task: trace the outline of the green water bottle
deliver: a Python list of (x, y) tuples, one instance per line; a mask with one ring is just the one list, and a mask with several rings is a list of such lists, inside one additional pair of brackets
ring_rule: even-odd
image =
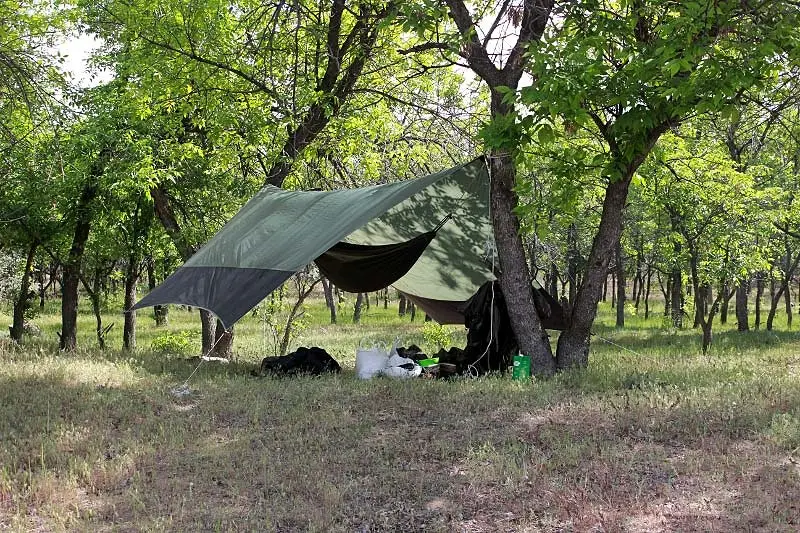
[(531, 360), (530, 356), (518, 354), (514, 356), (513, 360), (512, 375), (512, 379), (516, 381), (526, 381), (530, 379), (531, 373)]

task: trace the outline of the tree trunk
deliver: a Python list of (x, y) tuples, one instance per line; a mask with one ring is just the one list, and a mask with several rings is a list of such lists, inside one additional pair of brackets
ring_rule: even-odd
[(413, 302), (409, 302), (407, 305), (407, 312), (410, 316), (410, 322), (414, 322), (415, 321), (416, 311), (416, 306)]
[(354, 306), (354, 311), (352, 320), (354, 324), (360, 323), (362, 309), (364, 296), (363, 293), (358, 293), (356, 299)]
[(772, 282), (771, 299), (771, 303), (766, 325), (767, 331), (772, 331), (774, 318), (777, 311), (777, 307), (779, 303), (784, 291), (789, 290), (789, 280), (791, 280), (800, 262), (800, 253), (798, 253), (783, 275), (783, 279), (777, 292), (774, 289), (774, 277), (771, 275)]
[(737, 286), (736, 291), (735, 310), (737, 321), (737, 330), (741, 332), (749, 331), (749, 321), (748, 300), (749, 284), (747, 281), (743, 281)]
[[(555, 365), (548, 336), (542, 326), (534, 305), (532, 281), (519, 231), (519, 221), (513, 210), (517, 207), (517, 197), (514, 191), (516, 183), (516, 168), (512, 151), (517, 149), (519, 144), (514, 138), (504, 143), (505, 147), (493, 146), (489, 157), (490, 183), (490, 210), (500, 270), (498, 281), (506, 301), (510, 322), (520, 351), (531, 356), (533, 374), (543, 376), (552, 375)], [(525, 65), (522, 55), (528, 44), (539, 40), (547, 28), (552, 2), (525, 1), (521, 6), (518, 38), (502, 69), (497, 67), (485, 44), (480, 41), (475, 32), (476, 25), (465, 2), (458, 0), (446, 0), (446, 5), (450, 16), (462, 37), (467, 41), (464, 55), (470, 67), (489, 86), (491, 116), (494, 121), (514, 115), (514, 103), (506, 97), (508, 89), (516, 90)]]
[(204, 355), (209, 355), (214, 346), (216, 339), (216, 328), (217, 320), (212, 313), (204, 309), (198, 309), (201, 323), (201, 353)]
[(217, 319), (215, 324), (214, 345), (210, 352), (204, 352), (211, 356), (224, 358), (229, 360), (232, 359), (233, 353), (234, 330), (234, 326), (232, 325), (226, 330), (223, 324)]
[(621, 240), (618, 240), (615, 249), (615, 265), (617, 280), (617, 292), (616, 327), (620, 328), (624, 327), (625, 317), (626, 287), (626, 279), (625, 266), (623, 262), (623, 258)]
[(644, 297), (645, 315), (645, 320), (649, 320), (649, 300), (651, 289), (652, 273), (652, 269), (648, 263), (646, 277), (645, 293)]
[(671, 301), (671, 276), (667, 276), (666, 287), (661, 277), (661, 273), (657, 271), (657, 280), (664, 299), (664, 304), (663, 317), (670, 317)]
[(22, 339), (24, 331), (25, 313), (31, 303), (31, 292), (30, 288), (31, 276), (35, 255), (38, 248), (38, 242), (33, 242), (29, 248), (23, 273), (20, 284), (19, 293), (14, 301), (12, 325), (10, 329), (10, 337), (15, 341), (19, 343)]
[(759, 271), (756, 275), (756, 290), (755, 313), (755, 323), (754, 325), (756, 330), (759, 330), (762, 321), (761, 318), (762, 298), (764, 290), (764, 273)]
[(136, 311), (130, 311), (131, 307), (136, 304), (136, 285), (139, 275), (139, 271), (138, 252), (134, 252), (129, 256), (126, 272), (124, 288), (124, 311), (123, 344), (123, 350), (134, 350), (136, 347)]
[(771, 304), (766, 323), (766, 327), (767, 331), (773, 331), (773, 323), (774, 319), (780, 299), (784, 290), (784, 286), (782, 283), (779, 290), (775, 293), (771, 299)]
[[(168, 322), (168, 306), (164, 305), (156, 305), (153, 309), (155, 322), (157, 327), (165, 326)], [(147, 266), (148, 290), (152, 291), (156, 287), (157, 283), (155, 269), (155, 262), (152, 257), (148, 257), (146, 262)]]
[[(683, 325), (684, 306), (683, 305), (683, 287), (682, 272), (679, 266), (674, 266), (672, 272), (670, 282), (670, 290), (671, 315), (673, 327), (680, 329)], [(676, 243), (675, 248), (676, 252), (680, 252), (681, 247), (680, 243)]]
[[(785, 307), (787, 318), (787, 328), (791, 330), (792, 324), (792, 316), (791, 297), (790, 280), (786, 279), (784, 282), (786, 286), (784, 290), (784, 295)], [(787, 260), (788, 263), (788, 257)]]
[(405, 316), (406, 312), (407, 302), (405, 295), (403, 293), (399, 293), (398, 300), (398, 315), (401, 317)]
[(75, 219), (75, 224), (72, 241), (67, 260), (64, 264), (63, 271), (62, 300), (62, 319), (59, 348), (64, 351), (73, 351), (77, 346), (77, 323), (79, 296), (80, 271), (86, 244), (90, 233), (92, 217), (90, 208), (98, 193), (98, 186), (96, 181), (101, 168), (98, 161), (83, 189), (76, 208)]
[(712, 326), (704, 321), (701, 321), (702, 337), (702, 350), (703, 354), (706, 354), (713, 341)]
[(337, 324), (337, 306), (332, 289), (332, 285), (326, 278), (322, 278), (323, 290), (326, 302), (330, 312), (330, 324)]
[(616, 272), (612, 270), (611, 277), (611, 308), (614, 309), (616, 308), (617, 289), (616, 280)]
[(105, 338), (106, 333), (113, 327), (113, 323), (107, 329), (103, 329), (101, 309), (101, 298), (100, 300), (102, 279), (103, 271), (98, 265), (94, 272), (93, 282), (91, 286), (87, 285), (84, 279), (84, 286), (89, 296), (91, 302), (96, 324), (96, 336), (99, 348), (103, 351), (106, 347)]
[(558, 286), (558, 271), (555, 263), (552, 263), (549, 277), (548, 290), (553, 299), (557, 300), (559, 299)]
[(725, 296), (723, 297), (720, 312), (720, 324), (727, 324), (727, 318), (729, 306), (729, 301), (728, 294), (731, 293), (728, 281), (726, 279), (722, 284), (721, 290), (725, 293)]
[[(513, 190), (516, 176), (516, 170), (512, 156), (508, 154), (494, 152), (490, 158), (491, 215), (500, 269), (499, 282), (506, 301), (510, 322), (516, 338), (518, 349), (531, 357), (532, 373), (538, 376), (551, 376), (555, 370), (555, 362), (547, 333), (542, 326), (534, 304), (533, 290), (523, 245), (519, 230), (519, 222), (514, 212), (517, 205), (517, 197)], [(500, 95), (493, 92), (493, 114), (498, 114)]]
[[(151, 188), (150, 193), (156, 215), (175, 246), (184, 262), (188, 261), (196, 251), (196, 247), (187, 242), (173, 211), (171, 202), (167, 193), (162, 186)], [(211, 350), (215, 341), (215, 329), (216, 321), (208, 310), (199, 309), (201, 325), (202, 353), (207, 355)]]
[(600, 224), (594, 239), (588, 261), (585, 275), (568, 320), (567, 328), (559, 337), (557, 348), (557, 363), (559, 370), (574, 367), (584, 367), (588, 365), (589, 349), (591, 330), (596, 314), (604, 278), (608, 273), (609, 260), (613, 253), (621, 234), (623, 213), (631, 178), (635, 169), (631, 168), (628, 173), (619, 179), (608, 184), (604, 200)]

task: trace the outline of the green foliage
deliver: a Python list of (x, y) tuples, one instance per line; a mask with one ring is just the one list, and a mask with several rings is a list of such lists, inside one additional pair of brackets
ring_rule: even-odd
[(453, 332), (449, 327), (433, 321), (428, 321), (423, 324), (422, 329), (422, 335), (428, 348), (435, 345), (437, 349), (448, 348), (452, 345), (453, 339)]
[(530, 51), (530, 64), (536, 83), (520, 91), (520, 101), (532, 110), (538, 119), (531, 124), (564, 122), (574, 128), (597, 132), (607, 150), (596, 152), (594, 163), (604, 165), (603, 176), (616, 180), (648, 150), (653, 137), (694, 113), (718, 112), (729, 109), (742, 90), (757, 86), (779, 72), (785, 57), (793, 57), (796, 47), (797, 8), (781, 3), (767, 3), (753, 9), (738, 2), (675, 2), (660, 0), (640, 3), (623, 2), (614, 4), (597, 1), (574, 3), (566, 8), (562, 28)]
[(181, 331), (164, 333), (156, 337), (152, 340), (150, 348), (156, 352), (172, 355), (186, 355), (192, 352), (192, 339), (197, 336), (197, 332), (183, 330)]

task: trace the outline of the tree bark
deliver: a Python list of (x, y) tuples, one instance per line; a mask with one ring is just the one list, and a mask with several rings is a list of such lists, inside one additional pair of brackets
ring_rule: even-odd
[[(493, 147), (489, 156), (491, 216), (500, 269), (498, 280), (505, 297), (510, 320), (519, 350), (532, 357), (532, 371), (535, 375), (548, 376), (554, 372), (555, 366), (549, 341), (535, 310), (530, 273), (519, 231), (519, 222), (514, 212), (518, 201), (514, 189), (516, 182), (516, 169), (512, 151), (517, 148), (517, 143), (512, 141), (505, 148)], [(445, 0), (450, 16), (466, 42), (462, 47), (461, 53), (472, 70), (488, 85), (491, 97), (490, 110), (493, 120), (508, 116), (514, 113), (513, 103), (505, 100), (500, 88), (516, 89), (523, 72), (525, 50), (531, 42), (539, 40), (544, 33), (553, 5), (553, 0), (525, 0), (521, 7), (518, 37), (507, 57), (502, 69), (498, 68), (475, 30), (476, 24), (463, 0)]]
[[(188, 261), (197, 250), (195, 246), (186, 241), (172, 207), (168, 194), (162, 187), (152, 187), (150, 191), (156, 215), (175, 246), (184, 262)], [(199, 309), (201, 325), (202, 354), (209, 354), (215, 342), (215, 332), (216, 320), (208, 310)]]
[(736, 291), (735, 310), (737, 321), (737, 330), (741, 332), (749, 331), (749, 316), (748, 305), (749, 281), (743, 281), (737, 286)]
[(550, 376), (555, 370), (555, 364), (548, 336), (542, 326), (534, 305), (533, 289), (522, 242), (519, 232), (519, 222), (514, 212), (517, 205), (517, 198), (513, 190), (516, 173), (513, 158), (509, 154), (495, 153), (490, 157), (491, 187), (491, 213), (500, 269), (499, 282), (505, 298), (510, 320), (520, 352), (531, 356), (532, 372), (538, 376)]
[(756, 275), (756, 292), (754, 326), (756, 330), (759, 330), (761, 325), (762, 319), (762, 298), (764, 290), (764, 273), (759, 271)]
[(129, 311), (136, 302), (136, 285), (139, 275), (138, 251), (130, 254), (126, 271), (124, 290), (124, 302), (123, 306), (125, 311), (124, 316), (123, 339), (123, 350), (131, 351), (136, 348), (136, 311)]
[[(670, 289), (671, 315), (673, 327), (680, 329), (683, 325), (684, 306), (683, 305), (683, 287), (682, 272), (679, 266), (674, 266), (672, 272), (670, 282)], [(675, 243), (676, 252), (680, 252), (680, 243)]]
[(24, 333), (25, 313), (31, 303), (30, 298), (31, 273), (36, 252), (38, 248), (38, 242), (34, 241), (30, 246), (26, 258), (26, 262), (20, 284), (19, 293), (14, 301), (12, 325), (10, 329), (10, 337), (18, 343), (21, 342)]
[(664, 306), (663, 317), (671, 317), (671, 294), (672, 288), (671, 275), (667, 276), (666, 285), (665, 287), (659, 272), (658, 279), (660, 288), (664, 297)]
[(223, 324), (217, 319), (216, 321), (214, 333), (214, 342), (213, 347), (208, 354), (215, 357), (219, 357), (231, 360), (233, 355), (234, 326), (232, 325), (226, 330)]
[[(787, 328), (791, 330), (792, 324), (792, 314), (791, 297), (790, 280), (786, 279), (784, 282), (786, 286), (784, 293), (785, 309), (787, 317)], [(789, 260), (787, 256), (787, 264)]]
[(558, 284), (558, 271), (554, 262), (551, 266), (550, 273), (549, 277), (548, 290), (553, 299), (557, 300), (559, 299)]
[[(168, 322), (168, 311), (169, 309), (167, 305), (156, 305), (153, 310), (155, 322), (157, 327), (165, 326)], [(155, 262), (152, 257), (148, 257), (147, 262), (147, 268), (148, 288), (151, 292), (157, 285), (155, 269)]]
[(783, 292), (789, 289), (789, 281), (793, 276), (800, 262), (800, 253), (797, 254), (785, 273), (784, 274), (779, 288), (776, 292), (773, 288), (771, 292), (771, 303), (766, 324), (766, 328), (768, 331), (772, 331), (774, 318), (776, 314), (778, 305), (783, 294)]
[(354, 310), (352, 322), (355, 324), (361, 323), (360, 322), (364, 296), (363, 293), (358, 293), (356, 299), (354, 306)]
[(608, 184), (606, 190), (600, 224), (593, 242), (585, 275), (568, 320), (568, 327), (559, 337), (557, 348), (557, 364), (559, 369), (588, 366), (588, 361), (591, 330), (596, 314), (603, 283), (603, 278), (607, 275), (610, 258), (620, 237), (622, 226), (622, 218), (630, 182), (635, 169), (631, 169), (619, 179)]
[(98, 194), (98, 187), (97, 180), (102, 169), (99, 164), (96, 164), (83, 188), (76, 207), (74, 228), (72, 241), (67, 260), (64, 264), (63, 271), (62, 300), (62, 320), (59, 346), (62, 351), (73, 351), (77, 346), (77, 323), (79, 296), (80, 271), (86, 244), (90, 233), (92, 220), (91, 207)]
[(322, 278), (323, 292), (325, 297), (326, 303), (329, 309), (330, 315), (330, 324), (337, 324), (337, 306), (332, 289), (332, 285), (326, 278)]
[(728, 294), (731, 293), (728, 281), (726, 280), (722, 282), (721, 289), (725, 294), (723, 298), (721, 303), (720, 316), (720, 323), (724, 325), (727, 323), (727, 318), (729, 305), (729, 301)]
[(610, 275), (611, 277), (611, 308), (616, 309), (617, 288), (616, 279), (616, 272), (612, 271)]
[(606, 124), (604, 133), (614, 153), (615, 163), (612, 167), (623, 169), (616, 179), (610, 179), (606, 188), (600, 222), (592, 245), (583, 279), (570, 313), (566, 330), (560, 335), (557, 348), (557, 368), (562, 369), (588, 366), (588, 361), (591, 330), (596, 315), (604, 278), (607, 274), (610, 258), (621, 236), (623, 216), (631, 180), (637, 168), (642, 164), (661, 134), (668, 129), (668, 123), (663, 123), (651, 129), (645, 138), (643, 146), (630, 158), (621, 156), (620, 147), (608, 132)]

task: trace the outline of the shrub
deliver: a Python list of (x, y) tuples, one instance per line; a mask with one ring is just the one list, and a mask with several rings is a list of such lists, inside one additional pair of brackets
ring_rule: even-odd
[(425, 342), (428, 346), (437, 346), (438, 349), (449, 347), (452, 343), (452, 331), (445, 326), (432, 321), (424, 323), (422, 330), (422, 334)]
[(192, 348), (191, 338), (196, 334), (190, 331), (180, 331), (178, 332), (165, 333), (155, 338), (151, 343), (151, 349), (156, 352), (178, 355), (185, 355), (191, 352)]

